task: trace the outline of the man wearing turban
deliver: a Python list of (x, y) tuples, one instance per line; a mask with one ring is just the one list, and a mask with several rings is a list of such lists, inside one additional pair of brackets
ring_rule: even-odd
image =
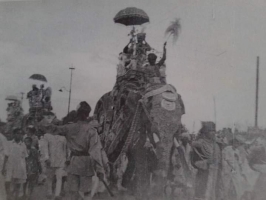
[(221, 185), (221, 174), (222, 160), (221, 151), (220, 147), (216, 141), (215, 130), (215, 124), (212, 122), (202, 122), (202, 127), (200, 131), (198, 140), (192, 143), (193, 152), (192, 153), (192, 165), (198, 170), (196, 175), (195, 190), (195, 199), (208, 200), (218, 200), (220, 197), (221, 191), (220, 193)]
[(62, 126), (58, 126), (50, 124), (43, 122), (40, 123), (40, 128), (46, 130), (46, 133), (49, 133), (57, 135), (61, 135), (66, 136), (67, 144), (71, 152), (71, 157), (70, 164), (68, 170), (69, 196), (71, 200), (76, 200), (79, 196), (79, 192), (83, 192), (86, 197), (92, 186), (92, 177), (96, 174), (102, 180), (104, 176), (104, 166), (105, 162), (103, 158), (104, 153), (102, 147), (97, 131), (98, 123), (94, 120), (87, 122), (91, 108), (87, 102), (83, 101), (79, 105), (77, 109), (77, 123), (67, 124)]

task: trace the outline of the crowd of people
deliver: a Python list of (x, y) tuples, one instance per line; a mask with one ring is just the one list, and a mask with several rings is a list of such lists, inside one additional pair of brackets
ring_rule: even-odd
[[(101, 146), (100, 140), (97, 133), (97, 121), (91, 118), (88, 122), (89, 105), (84, 101), (75, 116), (79, 120), (74, 120), (71, 115), (62, 122), (56, 119), (54, 113), (47, 113), (44, 119), (39, 123), (38, 130), (34, 126), (29, 125), (25, 134), (20, 128), (15, 128), (12, 133), (6, 133), (2, 130), (0, 136), (0, 164), (1, 169), (0, 186), (0, 199), (31, 199), (35, 187), (41, 184), (45, 184), (47, 199), (62, 199), (66, 196), (70, 199), (89, 198), (97, 193), (96, 185), (97, 180), (106, 180), (108, 170), (110, 170), (107, 157)], [(256, 135), (252, 140), (248, 140), (241, 134), (226, 136), (216, 131), (214, 122), (203, 122), (202, 127), (195, 138), (184, 129), (173, 137), (173, 146), (171, 152), (171, 162), (167, 175), (168, 182), (165, 186), (163, 198), (183, 199), (226, 200), (263, 200), (265, 192), (263, 186), (266, 181), (266, 135)], [(150, 185), (147, 192), (156, 186), (156, 180), (151, 177)], [(156, 156), (156, 149), (152, 155)]]
[[(52, 112), (48, 112), (44, 114), (44, 118), (38, 128), (31, 125), (27, 126), (26, 133), (20, 128), (14, 128), (12, 132), (6, 132), (1, 129), (0, 140), (0, 162), (1, 166), (0, 189), (0, 199), (32, 199), (33, 192), (36, 185), (45, 183), (47, 191), (46, 196), (47, 199), (60, 199), (64, 196), (66, 177), (70, 186), (68, 195), (72, 200), (77, 199), (78, 192), (83, 192), (83, 195), (86, 196), (92, 183), (91, 177), (97, 172), (98, 176), (103, 178), (102, 168), (103, 164), (101, 153), (101, 147), (97, 132), (94, 130), (98, 123), (93, 124), (94, 122), (87, 123), (87, 119), (91, 109), (87, 103), (83, 102), (74, 119), (67, 119), (64, 123), (58, 120)], [(88, 155), (93, 158), (94, 163), (89, 159)], [(56, 134), (59, 130), (60, 134)]]

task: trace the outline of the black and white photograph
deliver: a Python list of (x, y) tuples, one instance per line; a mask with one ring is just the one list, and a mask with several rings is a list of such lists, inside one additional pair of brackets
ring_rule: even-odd
[(266, 0), (0, 0), (0, 200), (266, 200)]

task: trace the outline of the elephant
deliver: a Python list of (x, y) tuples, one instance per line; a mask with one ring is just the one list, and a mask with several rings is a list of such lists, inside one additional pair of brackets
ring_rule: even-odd
[[(146, 190), (149, 184), (151, 171), (156, 170), (168, 171), (170, 160), (170, 153), (173, 142), (173, 135), (177, 133), (181, 124), (181, 118), (185, 111), (184, 105), (181, 97), (173, 86), (169, 84), (156, 84), (147, 86), (143, 80), (143, 73), (131, 70), (122, 79), (118, 80), (112, 91), (105, 94), (100, 98), (96, 105), (94, 112), (94, 117), (99, 121), (100, 125), (99, 134), (111, 166), (111, 181), (118, 181), (127, 188), (131, 186), (136, 188), (136, 194), (140, 195), (138, 199), (145, 199), (143, 195), (148, 193)], [(126, 169), (119, 177), (118, 172), (125, 159), (122, 158), (126, 155), (128, 161)]]

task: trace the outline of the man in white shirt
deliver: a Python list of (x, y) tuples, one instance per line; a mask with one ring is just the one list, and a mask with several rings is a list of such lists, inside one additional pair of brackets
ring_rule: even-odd
[(13, 189), (12, 193), (15, 199), (20, 197), (23, 196), (23, 190), (22, 192), (23, 187), (22, 187), (25, 182), (26, 184), (27, 177), (26, 164), (26, 160), (25, 160), (28, 156), (27, 150), (25, 145), (23, 141), (22, 142), (23, 137), (23, 133), (21, 129), (17, 128), (16, 127), (13, 131), (13, 137), (14, 139), (7, 144), (9, 144), (8, 149), (8, 160), (6, 168), (6, 186), (8, 194), (10, 194), (10, 184), (12, 184), (13, 188)]
[(0, 177), (0, 199), (2, 200), (6, 200), (6, 196), (5, 181), (5, 177), (4, 179), (3, 174), (5, 171), (5, 167), (8, 157), (8, 153), (7, 140), (5, 136), (1, 133), (0, 134), (0, 170), (1, 168)]
[(67, 143), (65, 137), (58, 135), (53, 135), (48, 133), (44, 135), (45, 144), (46, 143), (47, 144), (48, 154), (45, 161), (47, 168), (46, 173), (47, 171), (47, 179), (48, 193), (48, 197), (52, 197), (52, 184), (54, 176), (56, 176), (56, 183), (55, 196), (58, 200), (60, 197), (59, 198), (61, 191), (62, 183), (62, 179), (65, 173), (64, 168), (65, 168), (65, 164), (68, 159), (68, 155)]

